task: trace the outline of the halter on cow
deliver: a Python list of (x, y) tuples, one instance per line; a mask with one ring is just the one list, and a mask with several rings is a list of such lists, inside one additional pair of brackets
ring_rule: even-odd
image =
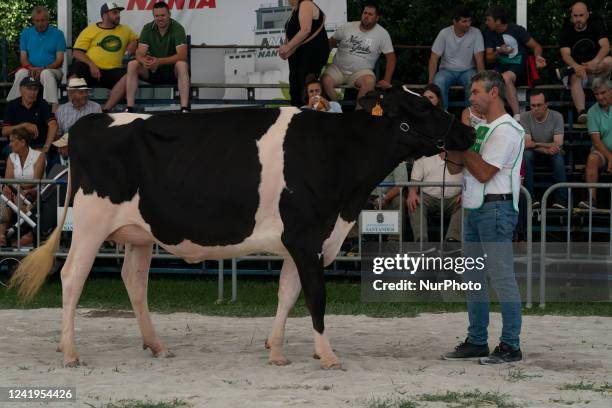
[[(467, 149), (474, 141), (473, 129), (463, 125), (419, 96), (402, 87), (383, 92), (374, 92), (359, 100), (365, 110), (343, 114), (329, 114), (292, 108), (235, 110), (175, 115), (96, 114), (80, 119), (70, 130), (70, 182), (66, 205), (74, 191), (72, 242), (66, 262), (61, 270), (63, 305), (62, 335), (59, 346), (67, 366), (76, 366), (79, 361), (74, 339), (74, 316), (79, 297), (100, 245), (107, 239), (125, 244), (125, 258), (121, 274), (141, 330), (145, 347), (149, 347), (155, 356), (171, 356), (154, 330), (147, 305), (147, 280), (153, 245), (157, 243), (166, 250), (191, 262), (236, 257), (255, 252), (272, 252), (284, 257), (280, 280), (277, 315), (268, 341), (271, 364), (287, 364), (282, 350), (285, 321), (302, 288), (313, 322), (315, 350), (323, 367), (340, 367), (340, 362), (333, 352), (325, 333), (324, 320), (326, 297), (323, 271), (335, 258), (348, 232), (354, 224), (372, 189), (404, 159), (437, 154), (442, 147), (459, 151)], [(51, 270), (63, 223), (64, 217), (46, 243), (24, 259), (11, 281), (23, 298), (29, 299), (37, 292)], [(378, 102), (384, 114), (378, 117), (368, 114)]]

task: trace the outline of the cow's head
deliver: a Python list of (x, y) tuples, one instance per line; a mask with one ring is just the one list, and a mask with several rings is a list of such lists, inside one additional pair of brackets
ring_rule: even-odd
[(359, 100), (359, 104), (368, 112), (372, 112), (378, 102), (382, 108), (382, 115), (387, 117), (397, 124), (400, 131), (400, 143), (411, 145), (411, 156), (417, 157), (434, 155), (445, 149), (449, 150), (464, 151), (473, 145), (475, 137), (474, 129), (461, 123), (461, 121), (444, 111), (435, 107), (425, 98), (418, 94), (411, 91), (405, 86), (399, 87), (394, 87), (386, 91), (372, 91)]

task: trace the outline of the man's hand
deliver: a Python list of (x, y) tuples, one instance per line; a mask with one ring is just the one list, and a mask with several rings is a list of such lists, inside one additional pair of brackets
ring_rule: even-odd
[(597, 70), (597, 65), (598, 65), (597, 61), (593, 60), (586, 62), (581, 64), (581, 65), (585, 70), (585, 78), (587, 73), (595, 73)]
[(559, 146), (555, 145), (551, 145), (546, 148), (546, 152), (545, 153), (549, 155), (554, 155), (560, 153), (561, 150), (560, 150)]
[(313, 109), (317, 110), (318, 111), (328, 111), (330, 108), (329, 102), (324, 98), (318, 95), (314, 95), (309, 98), (308, 106)]
[(152, 72), (155, 72), (159, 66), (160, 65), (159, 60), (158, 58), (150, 56), (145, 57), (145, 68)]
[(34, 78), (37, 79), (39, 79), (43, 68), (31, 67), (29, 70), (29, 75)]
[(384, 79), (382, 79), (378, 81), (376, 85), (377, 87), (384, 90), (392, 87), (391, 83), (388, 81)]
[(571, 67), (574, 69), (576, 76), (582, 79), (586, 79), (587, 77), (587, 73), (586, 68), (583, 63), (582, 65), (577, 64)]
[(21, 126), (29, 132), (33, 134), (35, 139), (39, 137), (38, 127), (34, 124), (29, 122), (26, 122), (21, 124)]
[(509, 55), (513, 50), (514, 49), (506, 44), (502, 44), (502, 45), (496, 48), (498, 54), (507, 55)]
[(409, 193), (406, 200), (406, 204), (409, 210), (409, 211), (414, 212), (417, 208), (420, 202), (419, 195), (415, 192), (409, 192)]
[(95, 79), (99, 81), (101, 77), (101, 72), (98, 67), (94, 64), (92, 62), (89, 67), (90, 71), (90, 75)]
[(539, 69), (546, 67), (547, 63), (545, 58), (539, 55), (535, 57), (536, 68)]

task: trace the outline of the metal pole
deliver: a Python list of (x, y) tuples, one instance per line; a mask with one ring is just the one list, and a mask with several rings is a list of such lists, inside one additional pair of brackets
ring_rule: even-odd
[(532, 202), (532, 198), (527, 189), (523, 186), (521, 186), (521, 193), (525, 195), (527, 210), (527, 267), (526, 302), (526, 308), (532, 308), (532, 304), (533, 266), (532, 234), (532, 219), (533, 215)]
[(236, 258), (232, 258), (232, 299), (231, 297), (232, 302), (236, 302), (237, 298), (237, 262)]
[(218, 297), (217, 302), (223, 302), (224, 292), (224, 261), (225, 260), (221, 259), (218, 262), (219, 267), (218, 268)]

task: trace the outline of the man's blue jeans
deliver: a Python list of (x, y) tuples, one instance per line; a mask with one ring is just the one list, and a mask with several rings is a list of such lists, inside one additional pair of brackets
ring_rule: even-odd
[(473, 269), (463, 275), (463, 281), (480, 282), (483, 288), (479, 291), (466, 291), (469, 318), (468, 341), (474, 344), (483, 345), (488, 343), (489, 303), (487, 275), (490, 279), (490, 284), (494, 289), (500, 302), (503, 326), (500, 340), (516, 349), (520, 348), (521, 314), (521, 299), (514, 272), (512, 242), (512, 237), (517, 221), (517, 214), (514, 210), (512, 200), (485, 203), (479, 210), (467, 210), (464, 220), (464, 234), (465, 256), (474, 258), (486, 255), (485, 262), (485, 268), (481, 270)]
[(444, 109), (448, 109), (448, 94), (450, 86), (457, 85), (461, 85), (464, 87), (465, 97), (465, 105), (469, 107), (470, 85), (471, 77), (477, 73), (474, 69), (463, 71), (453, 71), (444, 69), (440, 69), (434, 76), (433, 83), (435, 84), (441, 89)]
[[(534, 195), (534, 172), (536, 157), (538, 161), (544, 160), (552, 167), (553, 173), (553, 179), (554, 183), (566, 182), (565, 164), (563, 156), (561, 153), (553, 155), (549, 155), (537, 152), (533, 149), (525, 149), (523, 158), (525, 167), (525, 188), (528, 190), (532, 197), (533, 201), (538, 201)], [(561, 188), (554, 191), (555, 202), (567, 206), (567, 189)]]

